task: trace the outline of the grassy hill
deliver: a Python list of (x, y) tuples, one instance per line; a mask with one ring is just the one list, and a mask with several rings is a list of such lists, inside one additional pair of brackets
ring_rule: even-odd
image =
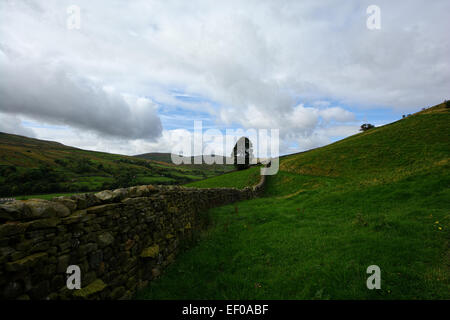
[(148, 160), (152, 160), (159, 161), (167, 163), (171, 163), (171, 154), (169, 153), (163, 153), (156, 152), (152, 153), (148, 153), (137, 155), (135, 157)]
[(0, 196), (14, 196), (47, 193), (66, 193), (93, 191), (143, 184), (181, 184), (206, 178), (228, 171), (228, 168), (205, 171), (200, 169), (177, 166), (172, 164), (155, 160), (146, 160), (133, 157), (106, 153), (82, 150), (55, 142), (39, 140), (12, 134), (0, 133)]
[(210, 188), (231, 187), (241, 189), (245, 188), (243, 187), (254, 185), (258, 183), (260, 179), (260, 166), (253, 166), (247, 170), (240, 171), (236, 171), (220, 175), (210, 178), (203, 180), (192, 182), (185, 185), (189, 187), (204, 188)]
[[(160, 279), (138, 294), (141, 299), (410, 299), (450, 299), (450, 138), (450, 110), (442, 104), (393, 123), (358, 134), (324, 147), (281, 158), (279, 174), (269, 177), (264, 197), (210, 210), (212, 225), (191, 248), (183, 252)], [(239, 187), (251, 174), (251, 169), (201, 181), (202, 187), (217, 186), (220, 179), (224, 185)], [(381, 268), (381, 290), (370, 290), (366, 288), (367, 268), (372, 264)]]

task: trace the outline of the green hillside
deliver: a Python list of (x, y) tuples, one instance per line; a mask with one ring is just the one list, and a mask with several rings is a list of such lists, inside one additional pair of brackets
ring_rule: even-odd
[(148, 153), (137, 155), (135, 157), (148, 160), (152, 160), (159, 161), (167, 163), (171, 163), (171, 154), (169, 153), (163, 153), (156, 152), (152, 153)]
[(206, 178), (228, 171), (229, 169), (205, 171), (200, 169), (177, 166), (169, 163), (101, 152), (88, 151), (66, 146), (57, 142), (46, 141), (5, 133), (0, 133), (0, 196), (8, 196), (33, 195), (47, 193), (68, 193), (93, 191), (146, 184), (181, 184)]
[(247, 170), (231, 172), (206, 179), (189, 183), (185, 185), (189, 187), (204, 188), (211, 188), (230, 187), (241, 189), (245, 188), (243, 187), (254, 185), (258, 183), (260, 179), (260, 166), (254, 166)]
[[(191, 248), (183, 252), (160, 279), (138, 294), (141, 299), (413, 299), (450, 299), (450, 162), (450, 110), (442, 104), (393, 123), (361, 133), (324, 147), (281, 158), (279, 174), (269, 177), (264, 197), (210, 210), (211, 226)], [(367, 268), (372, 264), (381, 268), (381, 290), (370, 290), (366, 288)], [(238, 187), (246, 177), (238, 179), (233, 174), (222, 175), (224, 185)], [(200, 182), (203, 187), (219, 185), (217, 177)], [(249, 170), (234, 174), (249, 176)]]
[[(215, 164), (209, 165), (204, 163), (202, 155), (198, 156), (184, 157), (185, 159), (183, 164), (178, 165), (178, 167), (193, 170), (197, 170), (204, 173), (208, 176), (220, 174), (232, 171), (236, 168), (232, 165), (226, 164), (227, 159), (222, 156), (222, 164)], [(171, 153), (147, 153), (145, 154), (137, 155), (134, 157), (142, 159), (158, 161), (170, 164), (172, 164), (172, 157)], [(184, 164), (189, 162), (191, 164)], [(199, 162), (201, 164), (195, 164)]]

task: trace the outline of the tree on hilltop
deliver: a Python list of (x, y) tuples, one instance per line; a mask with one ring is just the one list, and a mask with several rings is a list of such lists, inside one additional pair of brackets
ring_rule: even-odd
[(375, 126), (371, 124), (367, 123), (366, 124), (362, 124), (360, 128), (361, 129), (359, 130), (364, 132), (373, 128), (375, 128)]

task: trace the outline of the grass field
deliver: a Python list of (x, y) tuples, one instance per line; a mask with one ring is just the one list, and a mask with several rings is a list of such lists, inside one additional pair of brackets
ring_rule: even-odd
[(52, 194), (41, 194), (22, 196), (16, 197), (16, 200), (22, 200), (35, 199), (39, 199), (50, 200), (56, 197), (65, 196), (69, 196), (77, 193), (54, 193)]
[[(211, 226), (187, 249), (183, 251), (161, 277), (136, 295), (138, 299), (450, 299), (450, 177), (449, 173), (450, 145), (449, 137), (450, 113), (442, 104), (426, 111), (388, 125), (361, 133), (325, 147), (281, 158), (279, 174), (268, 178), (264, 197), (210, 210)], [(233, 186), (241, 188), (251, 175), (250, 170), (228, 174), (192, 184), (201, 187)], [(371, 265), (378, 265), (381, 270), (381, 290), (368, 290), (366, 268)], [(237, 215), (233, 206), (239, 207)]]
[[(219, 174), (233, 170), (235, 166), (226, 164), (227, 162), (227, 158), (222, 156), (216, 156), (216, 160), (219, 161), (220, 157), (223, 164), (208, 164), (204, 163), (203, 156), (193, 156), (189, 157), (185, 157), (184, 162), (176, 167), (183, 168), (190, 170), (200, 170), (210, 176), (215, 172)], [(168, 164), (172, 163), (172, 154), (168, 153), (145, 153), (147, 154), (136, 155), (135, 157), (142, 159), (158, 161), (164, 163)], [(199, 162), (202, 164), (195, 164)]]
[(236, 171), (217, 176), (207, 179), (189, 183), (185, 186), (191, 187), (204, 188), (229, 187), (232, 187), (240, 189), (243, 189), (244, 187), (254, 185), (258, 183), (260, 179), (260, 167), (255, 166), (243, 171)]
[(182, 184), (203, 179), (233, 170), (234, 166), (215, 166), (211, 169), (205, 170), (201, 165), (193, 166), (179, 166), (169, 163), (135, 157), (83, 150), (63, 145), (59, 143), (29, 138), (0, 132), (0, 197), (14, 197), (26, 195), (42, 194), (87, 192), (146, 184)]

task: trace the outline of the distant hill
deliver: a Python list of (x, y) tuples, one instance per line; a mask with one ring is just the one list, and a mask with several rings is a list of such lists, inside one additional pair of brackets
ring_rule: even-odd
[[(172, 163), (172, 154), (170, 153), (160, 153), (157, 152), (153, 153), (148, 153), (137, 155), (134, 156), (143, 159), (160, 161), (168, 163)], [(190, 161), (192, 165), (195, 162), (200, 162), (204, 165), (204, 159), (202, 159), (206, 156), (198, 155), (200, 156), (183, 157), (186, 159), (183, 161)], [(231, 158), (217, 155), (215, 157), (219, 159), (221, 158), (224, 165), (225, 163), (226, 165), (227, 158), (229, 162)]]
[[(234, 165), (230, 165), (226, 164), (227, 157), (221, 156), (215, 156), (222, 159), (222, 164), (215, 164), (209, 165), (204, 162), (203, 156), (199, 155), (199, 156), (184, 157), (184, 162), (191, 164), (181, 164), (177, 166), (184, 167), (194, 169), (199, 169), (203, 170), (220, 172), (222, 173), (231, 171), (235, 169)], [(143, 154), (134, 156), (137, 158), (156, 161), (159, 161), (174, 165), (172, 161), (172, 157), (171, 153), (147, 153)]]
[(42, 140), (0, 132), (0, 196), (13, 196), (44, 193), (77, 192), (92, 191), (143, 184), (181, 184), (202, 179), (231, 170), (231, 168), (218, 167), (211, 169), (179, 167), (165, 161), (139, 158), (109, 153), (84, 150), (68, 146), (56, 142)]
[(56, 149), (77, 149), (77, 148), (65, 146), (66, 145), (56, 142), (36, 139), (18, 135), (11, 134), (0, 132), (0, 145), (20, 146), (27, 147), (27, 146), (32, 147), (40, 147)]
[(135, 157), (148, 160), (154, 160), (163, 162), (168, 163), (172, 163), (171, 158), (171, 154), (169, 153), (161, 153), (156, 152), (152, 153), (147, 153), (133, 156)]

